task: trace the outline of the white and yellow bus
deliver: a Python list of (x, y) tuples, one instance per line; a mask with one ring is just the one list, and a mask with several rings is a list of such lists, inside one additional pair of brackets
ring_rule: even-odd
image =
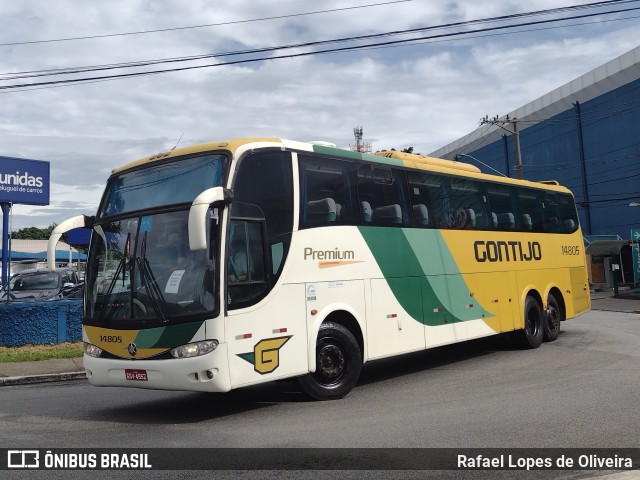
[(112, 171), (95, 217), (76, 217), (58, 225), (49, 241), (51, 251), (64, 231), (84, 225), (93, 229), (87, 264), (83, 326), (84, 364), (89, 382), (94, 385), (219, 392), (273, 380), (298, 377), (302, 390), (315, 399), (342, 398), (356, 385), (363, 362), (515, 330), (525, 348), (535, 348), (558, 337), (561, 322), (589, 310), (590, 304), (582, 237), (572, 193), (553, 182), (540, 183), (490, 176), (467, 164), (392, 151), (373, 155), (341, 150), (320, 142), (304, 143), (273, 138), (256, 138), (207, 143), (150, 156)]

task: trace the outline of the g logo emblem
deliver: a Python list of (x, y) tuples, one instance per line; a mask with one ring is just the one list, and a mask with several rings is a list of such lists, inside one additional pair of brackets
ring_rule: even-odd
[(254, 369), (257, 373), (266, 374), (273, 372), (279, 365), (279, 351), (284, 344), (292, 337), (290, 335), (285, 337), (281, 337), (269, 339), (264, 339), (257, 343), (254, 348), (255, 351), (237, 355), (255, 366)]
[(127, 348), (128, 352), (132, 357), (136, 355), (137, 351), (137, 346), (134, 344), (136, 343), (130, 343)]

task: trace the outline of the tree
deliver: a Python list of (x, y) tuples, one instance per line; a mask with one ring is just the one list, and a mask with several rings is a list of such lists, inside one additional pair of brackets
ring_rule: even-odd
[(12, 239), (39, 240), (48, 240), (52, 231), (56, 226), (55, 222), (48, 227), (45, 228), (29, 227), (24, 228), (12, 233)]

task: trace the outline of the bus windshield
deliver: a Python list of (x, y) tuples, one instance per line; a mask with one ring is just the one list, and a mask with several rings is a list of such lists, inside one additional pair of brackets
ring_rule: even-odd
[(180, 160), (177, 160), (150, 165), (142, 169), (137, 169), (125, 172), (112, 178), (108, 183), (105, 195), (98, 211), (98, 218), (119, 215), (134, 211), (181, 203), (191, 202), (203, 191), (209, 188), (222, 185), (224, 175), (226, 168), (227, 160), (224, 155), (212, 154)]
[(217, 215), (212, 212), (208, 219), (209, 249), (193, 251), (189, 250), (188, 220), (190, 204), (203, 190), (222, 185), (227, 161), (225, 156), (214, 154), (155, 164), (114, 176), (109, 182), (94, 226), (86, 277), (85, 318), (94, 325), (132, 322), (139, 325), (177, 321), (193, 321), (195, 317), (212, 314), (218, 307), (215, 295), (215, 262), (218, 233)]
[(190, 251), (187, 230), (189, 209), (128, 218), (102, 224), (94, 228), (91, 247), (92, 253), (87, 270), (86, 317), (97, 323), (124, 322), (134, 320), (146, 323), (165, 322), (174, 319), (193, 320), (193, 316), (209, 313), (216, 309), (214, 265), (217, 227), (213, 223), (209, 229), (211, 233), (210, 248), (206, 250)]

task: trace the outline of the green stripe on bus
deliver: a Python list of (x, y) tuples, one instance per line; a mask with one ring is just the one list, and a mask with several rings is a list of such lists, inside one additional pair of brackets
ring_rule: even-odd
[(156, 344), (149, 348), (171, 348), (189, 343), (192, 341), (194, 336), (204, 322), (202, 321), (166, 326)]
[(162, 335), (164, 331), (167, 327), (158, 327), (154, 328), (140, 330), (135, 338), (134, 342), (138, 348), (154, 348), (156, 344)]
[[(417, 258), (430, 286), (430, 290), (434, 292), (434, 299), (427, 295), (425, 299), (425, 312), (431, 312), (438, 307), (435, 303), (439, 300), (446, 306), (446, 310), (458, 321), (464, 321), (495, 316), (480, 305), (478, 300), (471, 297), (469, 288), (449, 248), (440, 231), (427, 229), (404, 229), (403, 232), (407, 239), (412, 250)], [(433, 308), (429, 305), (429, 301), (433, 302)], [(425, 246), (433, 246), (426, 249)]]
[(437, 230), (366, 227), (359, 227), (360, 232), (368, 245), (392, 292), (403, 308), (418, 322), (432, 326), (448, 323), (479, 319), (494, 316), (469, 296), (469, 290), (443, 238)]
[(404, 165), (403, 161), (398, 159), (369, 154), (347, 150), (317, 145), (313, 145), (313, 151), (320, 154), (336, 157), (367, 161), (385, 165), (403, 167)]

